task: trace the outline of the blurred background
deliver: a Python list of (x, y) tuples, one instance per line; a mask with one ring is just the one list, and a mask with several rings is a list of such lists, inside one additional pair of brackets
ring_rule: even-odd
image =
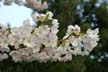
[[(62, 38), (64, 35), (66, 31), (68, 25), (73, 25), (77, 24), (80, 26), (81, 26), (83, 32), (84, 32), (89, 28), (93, 28), (91, 29), (98, 28), (99, 28), (100, 32), (99, 34), (100, 36), (100, 40), (97, 47), (91, 52), (89, 56), (83, 56), (85, 57), (79, 56), (73, 56), (73, 57), (72, 61), (64, 62), (54, 62), (40, 63), (35, 61), (31, 63), (24, 62), (22, 63), (14, 63), (11, 59), (5, 60), (2, 62), (0, 62), (0, 72), (108, 72), (108, 0), (44, 0), (42, 1), (47, 1), (49, 6), (48, 10), (52, 11), (54, 14), (54, 18), (56, 18), (58, 19), (60, 23), (60, 27), (59, 28), (60, 32), (58, 34), (59, 38)], [(32, 10), (27, 9), (29, 10), (27, 11), (23, 11), (25, 14), (26, 12), (30, 15), (32, 12), (33, 11), (37, 11), (36, 9)], [(13, 26), (17, 26), (17, 24), (10, 22), (12, 21), (6, 21), (11, 23), (8, 23)], [(45, 10), (43, 11), (38, 11), (44, 13), (47, 11)], [(4, 10), (1, 11), (1, 7), (0, 9), (0, 13)], [(32, 20), (31, 19), (31, 24), (33, 24)], [(0, 16), (1, 19), (2, 18), (3, 18), (1, 15)], [(20, 18), (23, 16), (21, 14)], [(17, 21), (14, 22), (18, 23)], [(19, 11), (22, 12), (22, 10)], [(22, 13), (17, 14), (18, 15)], [(1, 22), (2, 20), (0, 19)], [(20, 19), (19, 21), (20, 24)], [(13, 13), (14, 15), (14, 12)]]

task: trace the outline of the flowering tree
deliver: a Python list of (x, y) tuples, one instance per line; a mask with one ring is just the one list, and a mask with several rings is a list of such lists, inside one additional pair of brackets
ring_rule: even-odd
[[(51, 1), (52, 4), (51, 5), (50, 10), (54, 12), (56, 16), (60, 21), (61, 23), (60, 27), (60, 31), (66, 32), (65, 31), (67, 24), (68, 21), (68, 24), (74, 24), (72, 25), (76, 24), (80, 25), (83, 31), (86, 31), (87, 29), (92, 27), (93, 28), (99, 27), (100, 32), (100, 36), (101, 40), (99, 42), (98, 46), (91, 52), (89, 56), (85, 57), (86, 58), (78, 57), (81, 59), (77, 60), (77, 58), (73, 58), (73, 61), (76, 61), (72, 63), (74, 64), (72, 65), (77, 69), (74, 71), (74, 70), (71, 71), (75, 72), (78, 70), (80, 71), (77, 71), (78, 72), (83, 71), (81, 72), (86, 72), (81, 70), (85, 68), (86, 68), (86, 71), (89, 72), (104, 72), (102, 71), (106, 72), (108, 71), (107, 67), (108, 67), (107, 63), (108, 61), (108, 47), (107, 49), (108, 43), (107, 45), (108, 39), (108, 20), (107, 22), (108, 16), (108, 0), (54, 0), (56, 1)], [(60, 36), (65, 34), (59, 32)], [(79, 63), (78, 65), (75, 63)]]
[[(3, 61), (3, 60), (8, 58), (11, 57), (14, 62), (33, 62), (31, 61), (45, 62), (52, 61), (50, 62), (57, 61), (61, 61), (65, 62), (67, 61), (71, 61), (73, 56), (82, 55), (82, 56), (87, 55), (97, 46), (97, 41), (99, 41), (99, 37), (98, 32), (99, 34), (99, 29), (97, 28), (93, 30), (91, 29), (89, 29), (85, 32), (83, 32), (81, 28), (77, 25), (68, 25), (67, 30), (65, 34), (59, 38), (58, 34), (63, 31), (60, 31), (58, 26), (63, 25), (59, 23), (58, 19), (54, 19), (53, 17), (53, 13), (50, 11), (45, 12), (47, 13), (39, 13), (42, 12), (40, 11), (48, 8), (47, 2), (46, 1), (42, 3), (35, 0), (26, 0), (26, 2), (22, 2), (22, 0), (17, 0), (14, 2), (20, 5), (24, 5), (38, 11), (39, 12), (35, 12), (32, 14), (33, 20), (39, 25), (35, 26), (31, 26), (28, 19), (23, 22), (23, 26), (14, 28), (11, 28), (7, 26), (1, 26), (0, 39), (1, 39), (0, 42), (1, 46), (0, 51), (1, 51), (0, 60)], [(10, 0), (5, 0), (4, 3), (4, 4), (9, 5), (14, 1)]]

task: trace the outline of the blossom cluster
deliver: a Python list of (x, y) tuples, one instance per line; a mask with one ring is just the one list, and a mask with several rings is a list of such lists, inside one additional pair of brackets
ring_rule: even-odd
[(23, 5), (30, 8), (35, 9), (39, 11), (44, 10), (48, 8), (48, 5), (46, 1), (42, 2), (42, 0), (0, 0), (1, 1), (2, 1), (4, 5), (12, 5), (10, 4), (15, 3), (19, 5)]
[(0, 31), (0, 61), (1, 61), (8, 58), (9, 56), (11, 57), (13, 61), (18, 62), (26, 61), (27, 62), (35, 61), (36, 60), (40, 62), (55, 61), (68, 61), (72, 60), (72, 56), (75, 55), (83, 55), (81, 56), (88, 55), (97, 45), (98, 40), (99, 42), (99, 37), (98, 32), (99, 34), (99, 30), (98, 28), (93, 30), (89, 29), (88, 29), (86, 33), (81, 32), (81, 28), (77, 25), (73, 26), (74, 25), (69, 25), (67, 29), (67, 31), (65, 35), (60, 41), (57, 35), (57, 34), (59, 30), (59, 23), (57, 19), (53, 19), (53, 13), (49, 11), (45, 14), (41, 14), (37, 12), (33, 13), (32, 18), (33, 16), (34, 21), (35, 21), (40, 25), (36, 27), (30, 25), (29, 20), (25, 20), (23, 23), (23, 25), (24, 26), (11, 28), (7, 26), (1, 26)]

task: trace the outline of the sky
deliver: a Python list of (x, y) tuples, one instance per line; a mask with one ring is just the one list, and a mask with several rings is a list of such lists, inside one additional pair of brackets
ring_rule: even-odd
[(32, 26), (34, 23), (31, 17), (31, 13), (34, 12), (29, 8), (24, 7), (26, 6), (18, 6), (17, 4), (13, 3), (11, 3), (13, 4), (9, 6), (3, 5), (4, 4), (0, 2), (0, 24), (10, 24), (11, 27), (18, 27), (22, 25), (24, 20), (30, 19), (29, 20)]

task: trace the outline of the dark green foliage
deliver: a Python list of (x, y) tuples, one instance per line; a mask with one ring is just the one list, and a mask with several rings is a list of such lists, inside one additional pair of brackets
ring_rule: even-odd
[(108, 17), (108, 9), (107, 9), (105, 4), (102, 5), (102, 6), (94, 10), (96, 15), (98, 19), (98, 21), (100, 28), (108, 28), (108, 19), (107, 21)]
[(104, 61), (100, 63), (96, 60), (91, 60), (88, 58), (85, 62), (86, 68), (86, 72), (108, 72), (108, 63), (107, 63)]
[(0, 72), (84, 72), (85, 70), (85, 65), (82, 63), (85, 61), (84, 57), (76, 56), (78, 57), (74, 57), (73, 60), (74, 61), (64, 62), (53, 62), (41, 63), (34, 61), (36, 62), (32, 62), (28, 63), (26, 62), (18, 63), (14, 63), (13, 61), (9, 60), (4, 61), (0, 63)]

